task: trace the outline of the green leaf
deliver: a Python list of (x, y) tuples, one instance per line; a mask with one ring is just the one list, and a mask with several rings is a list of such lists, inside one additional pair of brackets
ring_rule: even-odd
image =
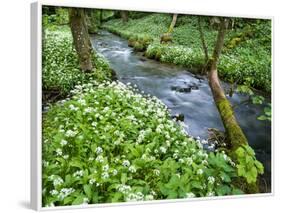
[(79, 205), (83, 203), (85, 197), (83, 195), (79, 195), (72, 203), (72, 205)]
[(71, 197), (66, 197), (63, 201), (64, 206), (65, 205), (68, 204), (72, 202), (74, 198), (70, 196)]
[(88, 185), (84, 185), (83, 188), (85, 193), (90, 200), (92, 197), (92, 189), (91, 185), (87, 184)]
[(220, 185), (216, 190), (216, 191), (219, 196), (226, 195), (230, 194), (231, 190), (231, 188), (229, 186), (225, 185)]
[(245, 176), (246, 172), (245, 167), (242, 165), (237, 165), (238, 172), (238, 176)]
[(232, 190), (232, 194), (235, 195), (240, 195), (245, 193), (241, 190), (237, 188), (235, 188)]
[(120, 192), (116, 192), (115, 194), (114, 192), (112, 199), (111, 197), (111, 202), (117, 202), (123, 200), (121, 199), (123, 196), (124, 195)]
[(254, 163), (255, 163), (255, 165), (257, 168), (259, 174), (263, 174), (264, 172), (264, 168), (262, 164), (261, 162), (260, 164), (260, 162), (256, 160)]
[(121, 176), (121, 183), (124, 184), (127, 182), (127, 173), (122, 173)]
[(257, 119), (263, 121), (263, 120), (267, 120), (267, 117), (264, 115), (259, 116)]

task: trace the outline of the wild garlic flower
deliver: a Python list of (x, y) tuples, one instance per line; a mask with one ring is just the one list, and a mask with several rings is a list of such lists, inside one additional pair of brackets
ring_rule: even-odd
[(66, 197), (68, 196), (76, 190), (72, 188), (62, 188), (58, 196), (59, 199), (62, 200)]
[(124, 160), (122, 163), (123, 166), (128, 167), (130, 166), (130, 162), (128, 160)]
[(117, 189), (118, 191), (124, 194), (126, 194), (130, 192), (131, 191), (131, 187), (128, 185), (122, 184), (118, 186)]
[(208, 181), (210, 184), (214, 184), (215, 180), (215, 178), (211, 176), (208, 177)]
[(191, 192), (187, 192), (189, 193), (186, 193), (185, 197), (188, 198), (193, 198), (197, 196), (193, 193)]
[(112, 175), (115, 176), (118, 174), (118, 171), (115, 169), (112, 170)]
[(74, 177), (82, 177), (84, 175), (84, 171), (82, 170), (78, 170), (80, 171), (77, 171), (74, 173), (73, 174)]
[(103, 152), (103, 149), (101, 147), (97, 147), (95, 151), (96, 151), (97, 154), (99, 154)]
[(65, 134), (67, 137), (72, 137), (76, 136), (77, 132), (72, 130), (67, 130)]
[(53, 197), (54, 196), (58, 194), (60, 193), (56, 190), (54, 189), (50, 191), (50, 193)]
[(109, 176), (108, 172), (103, 172), (101, 175), (102, 180), (103, 179), (105, 179), (109, 178)]
[(56, 154), (57, 156), (61, 156), (63, 154), (62, 149), (58, 148), (56, 150)]
[(93, 178), (89, 180), (89, 184), (93, 185), (96, 181), (97, 180)]
[(208, 192), (206, 196), (210, 197), (215, 196), (215, 193), (211, 191), (212, 192)]
[(62, 139), (60, 143), (62, 147), (63, 146), (64, 146), (68, 144), (68, 141), (67, 141), (63, 139)]
[(63, 180), (61, 177), (58, 177), (53, 180), (53, 185), (56, 186), (63, 184), (64, 181)]
[(131, 165), (133, 166), (130, 166), (128, 170), (133, 173), (137, 172), (136, 171), (136, 170), (135, 166)]
[(197, 172), (198, 176), (199, 175), (203, 174), (203, 170), (202, 169), (198, 169)]
[(103, 166), (102, 169), (104, 171), (108, 171), (109, 169), (109, 165), (107, 164)]
[(153, 172), (156, 176), (159, 176), (160, 175), (160, 171), (158, 169), (154, 169)]
[(159, 149), (161, 153), (165, 154), (167, 151), (168, 150), (164, 147), (162, 145)]
[(101, 163), (104, 162), (104, 159), (102, 155), (100, 155), (96, 157), (96, 161)]

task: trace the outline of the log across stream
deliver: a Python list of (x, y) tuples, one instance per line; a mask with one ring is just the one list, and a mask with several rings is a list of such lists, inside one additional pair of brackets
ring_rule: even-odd
[[(119, 80), (125, 83), (129, 82), (137, 85), (140, 90), (147, 94), (154, 95), (163, 101), (174, 114), (183, 114), (187, 132), (193, 136), (208, 139), (208, 128), (214, 128), (224, 131), (223, 125), (213, 99), (211, 91), (208, 82), (204, 77), (195, 75), (180, 67), (161, 63), (143, 57), (141, 53), (135, 53), (132, 48), (128, 47), (127, 40), (121, 38), (106, 31), (100, 31), (98, 34), (92, 37), (94, 48), (108, 60), (111, 66), (116, 72)], [(249, 98), (245, 95), (234, 93), (232, 97), (228, 97), (232, 104), (237, 106), (235, 112), (237, 119), (247, 138), (250, 145), (256, 152), (257, 159), (261, 161), (265, 168), (265, 173), (263, 176), (269, 191), (271, 183), (271, 126), (269, 122), (257, 120), (257, 117), (263, 113), (263, 106), (250, 104), (252, 103), (240, 104)], [(227, 83), (222, 83), (226, 90), (230, 87)]]

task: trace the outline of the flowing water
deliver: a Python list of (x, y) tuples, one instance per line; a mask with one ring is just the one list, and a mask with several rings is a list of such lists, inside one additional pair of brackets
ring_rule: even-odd
[[(111, 68), (116, 72), (119, 80), (125, 83), (130, 82), (137, 85), (140, 90), (155, 96), (162, 100), (174, 114), (184, 114), (184, 121), (187, 126), (187, 131), (192, 135), (207, 139), (208, 135), (207, 128), (216, 128), (220, 130), (224, 130), (219, 114), (215, 105), (213, 99), (207, 80), (203, 77), (199, 77), (190, 73), (186, 69), (176, 66), (169, 65), (145, 58), (141, 53), (135, 53), (132, 48), (128, 47), (127, 40), (121, 38), (106, 31), (101, 31), (99, 34), (92, 37), (95, 49), (106, 58), (110, 63)], [(263, 176), (266, 181), (267, 191), (270, 191), (271, 179), (271, 127), (270, 122), (260, 121), (256, 118), (263, 113), (263, 106), (259, 106), (251, 104), (238, 104), (249, 98), (244, 95), (235, 93), (229, 99), (233, 105), (238, 105), (235, 109), (236, 116), (248, 140), (251, 147), (255, 150), (257, 157), (265, 166), (265, 175)], [(180, 88), (192, 88), (184, 92), (177, 91)], [(226, 91), (230, 86), (226, 83), (222, 83)]]

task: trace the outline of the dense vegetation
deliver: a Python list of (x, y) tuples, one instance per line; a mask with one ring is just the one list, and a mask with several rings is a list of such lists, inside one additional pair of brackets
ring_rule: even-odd
[[(130, 19), (126, 24), (120, 19), (113, 19), (104, 24), (105, 28), (129, 40), (136, 50), (146, 51), (145, 53), (147, 57), (156, 59), (165, 62), (184, 66), (195, 71), (200, 71), (204, 63), (204, 58), (197, 21), (197, 17), (193, 16), (185, 16), (179, 17), (175, 28), (172, 34), (173, 38), (172, 43), (166, 44), (160, 44), (160, 35), (166, 32), (171, 21), (171, 15), (165, 14), (151, 14), (138, 19)], [(271, 88), (271, 28), (270, 21), (262, 20), (249, 20), (242, 22), (241, 19), (237, 19), (233, 30), (229, 30), (226, 40), (226, 44), (221, 57), (219, 65), (219, 73), (222, 78), (230, 82), (237, 82), (241, 84), (250, 81), (250, 86), (270, 92)], [(214, 45), (216, 35), (216, 31), (206, 20), (203, 25), (206, 41), (210, 51)]]
[(43, 152), (44, 165), (43, 170), (43, 188), (44, 206), (52, 203), (56, 205), (63, 205), (87, 203), (96, 203), (179, 198), (239, 194), (244, 193), (232, 184), (232, 179), (238, 176), (235, 164), (224, 152), (208, 153), (202, 148), (202, 144), (207, 144), (205, 140), (201, 141), (186, 134), (181, 124), (171, 120), (169, 112), (164, 104), (155, 97), (140, 95), (133, 87), (117, 82), (105, 82), (101, 84), (92, 81), (92, 83), (76, 87), (72, 92), (73, 96), (70, 100), (60, 102), (51, 108), (44, 118), (43, 139), (44, 139)]
[(93, 52), (93, 62), (95, 66), (94, 72), (88, 73), (81, 72), (78, 63), (78, 58), (72, 44), (72, 38), (70, 30), (68, 26), (62, 27), (58, 26), (46, 28), (44, 33), (43, 48), (43, 74), (42, 78), (43, 80), (43, 90), (48, 91), (59, 91), (62, 95), (68, 94), (71, 89), (73, 89), (76, 84), (89, 82), (92, 78), (98, 81), (110, 80), (111, 76), (110, 68), (104, 57)]
[[(257, 182), (258, 175), (263, 173), (263, 165), (256, 160), (254, 151), (247, 144), (240, 147), (232, 154), (226, 147), (193, 137), (185, 132), (184, 123), (173, 119), (167, 107), (156, 97), (142, 94), (135, 86), (112, 80), (113, 74), (107, 61), (93, 50), (91, 58), (94, 69), (84, 73), (79, 65), (79, 58), (73, 44), (74, 40), (69, 25), (68, 13), (66, 9), (57, 9), (55, 13), (50, 15), (48, 9), (43, 18), (43, 55), (42, 59), (43, 69), (42, 75), (43, 93), (58, 91), (60, 95), (60, 100), (50, 104), (47, 111), (43, 113), (42, 182), (43, 195), (42, 196), (43, 206), (54, 206), (131, 201), (139, 201), (210, 196), (232, 195), (253, 192), (248, 186)], [(160, 34), (166, 31), (172, 18), (168, 15), (148, 15), (144, 13), (132, 13), (136, 19), (124, 23), (119, 19), (113, 19), (104, 24), (105, 28), (126, 38), (136, 50), (146, 51), (146, 56), (165, 62), (181, 65), (197, 70), (202, 67), (204, 59), (198, 32), (194, 17), (180, 17), (173, 32), (173, 43), (160, 45)], [(227, 36), (227, 44), (219, 66), (221, 76), (230, 81), (238, 81), (270, 92), (270, 48), (266, 48), (270, 41), (257, 33), (264, 32), (269, 33), (270, 27), (265, 21), (261, 23), (249, 22), (258, 37), (248, 35), (247, 25), (243, 24)], [(213, 47), (216, 34), (214, 30), (204, 25), (208, 45)], [(115, 13), (108, 11), (102, 16), (106, 19)], [(217, 147), (214, 151), (203, 149), (203, 146)], [(100, 17), (101, 10), (96, 13), (92, 18)], [(96, 32), (99, 21), (91, 31)], [(89, 20), (92, 14), (88, 10)], [(244, 41), (245, 36), (251, 38)], [(261, 41), (265, 44), (259, 46)], [(253, 46), (257, 52), (252, 51)]]

